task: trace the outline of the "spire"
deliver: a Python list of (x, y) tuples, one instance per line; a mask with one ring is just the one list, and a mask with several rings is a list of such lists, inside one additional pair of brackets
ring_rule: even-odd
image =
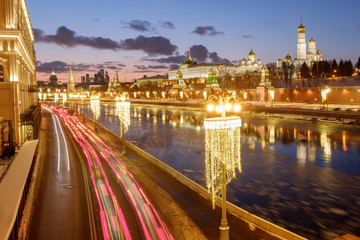
[(74, 84), (72, 72), (71, 67), (69, 69), (69, 74), (67, 86), (68, 93), (73, 92), (74, 90)]
[(189, 56), (188, 60), (191, 61), (192, 61), (190, 50), (190, 47), (187, 51), (189, 52)]
[(71, 68), (70, 66), (69, 73), (68, 83), (73, 83), (73, 77)]
[(302, 20), (302, 16), (301, 18), (301, 23), (298, 28), (299, 32), (301, 30), (305, 31), (305, 27), (303, 25)]

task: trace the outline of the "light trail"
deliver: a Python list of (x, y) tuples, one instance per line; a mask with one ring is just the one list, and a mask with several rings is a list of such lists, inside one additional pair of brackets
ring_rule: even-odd
[(52, 118), (54, 123), (55, 129), (57, 140), (58, 158), (58, 165), (57, 170), (59, 173), (60, 169), (60, 162), (61, 158), (60, 151), (60, 143), (59, 136), (57, 128), (57, 126), (54, 115), (52, 113)]
[(70, 166), (69, 155), (68, 151), (67, 142), (63, 132), (63, 130), (57, 115), (55, 115), (58, 125), (61, 131), (61, 133), (65, 147), (66, 154), (67, 164), (67, 170), (70, 171)]
[(54, 109), (69, 129), (72, 135), (82, 148), (88, 163), (94, 188), (100, 209), (100, 217), (102, 224), (104, 239), (132, 239), (127, 227), (125, 219), (114, 194), (110, 186), (100, 159), (103, 159), (109, 166), (119, 181), (118, 182), (122, 188), (124, 193), (127, 197), (140, 223), (145, 239), (158, 240), (173, 240), (173, 237), (146, 195), (132, 175), (127, 169), (125, 163), (93, 132), (88, 128), (75, 116), (70, 116), (62, 109)]

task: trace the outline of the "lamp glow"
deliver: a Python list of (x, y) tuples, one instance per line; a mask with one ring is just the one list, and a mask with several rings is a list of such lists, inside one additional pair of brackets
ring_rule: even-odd
[(234, 111), (238, 112), (239, 111), (241, 110), (241, 105), (237, 104), (235, 104), (234, 107)]
[(230, 103), (226, 103), (225, 106), (225, 110), (227, 111), (231, 110), (232, 106)]
[(216, 108), (215, 107), (213, 104), (209, 104), (208, 106), (207, 104), (207, 110), (211, 112), (212, 111)]
[(223, 110), (223, 106), (221, 105), (217, 105), (215, 108), (216, 112), (221, 113)]

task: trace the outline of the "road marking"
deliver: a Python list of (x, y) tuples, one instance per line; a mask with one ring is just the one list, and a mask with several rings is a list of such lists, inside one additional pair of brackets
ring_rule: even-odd
[(63, 132), (62, 125), (61, 127), (60, 121), (57, 115), (55, 115), (57, 121), (60, 129), (61, 131), (61, 133), (65, 147), (66, 153), (67, 162), (68, 170), (69, 172), (70, 170), (69, 156), (68, 151), (67, 142)]
[(55, 129), (57, 140), (58, 156), (58, 165), (57, 170), (59, 173), (60, 169), (60, 155), (61, 157), (60, 152), (60, 142), (58, 133), (57, 126), (54, 115), (52, 112), (52, 118), (54, 123)]

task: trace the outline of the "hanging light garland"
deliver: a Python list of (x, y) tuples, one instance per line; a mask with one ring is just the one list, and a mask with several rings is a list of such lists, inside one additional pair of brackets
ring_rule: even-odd
[(226, 178), (226, 184), (230, 182), (236, 175), (236, 168), (241, 172), (240, 137), (241, 117), (220, 117), (218, 118), (209, 118), (204, 121), (205, 131), (205, 148), (206, 152), (205, 156), (206, 174), (206, 182), (208, 190), (212, 195), (212, 200), (213, 208), (215, 208), (215, 197), (220, 194), (222, 189), (222, 180), (223, 166), (225, 166)]
[(121, 124), (124, 124), (124, 127), (125, 133), (128, 129), (129, 124), (130, 126), (130, 102), (126, 101), (122, 101), (118, 102), (118, 101), (114, 104), (116, 104), (116, 114), (119, 118), (121, 122)]

